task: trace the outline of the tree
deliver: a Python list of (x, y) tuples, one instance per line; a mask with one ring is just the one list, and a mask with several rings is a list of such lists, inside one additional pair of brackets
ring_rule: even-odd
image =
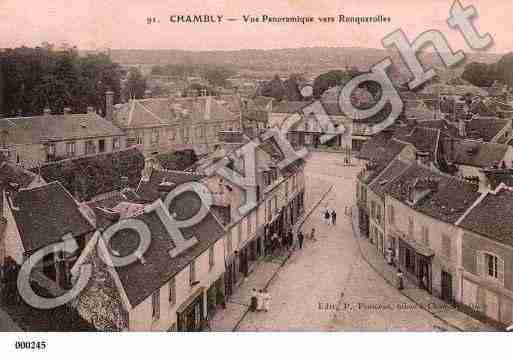
[(126, 82), (123, 88), (123, 98), (128, 99), (134, 98), (137, 99), (144, 98), (145, 93), (146, 89), (146, 81), (140, 70), (134, 67), (131, 67), (128, 72)]
[(84, 112), (90, 104), (104, 113), (105, 107), (105, 91), (112, 90), (115, 94), (115, 101), (119, 101), (120, 83), (120, 68), (118, 64), (113, 63), (107, 55), (89, 55), (85, 57), (80, 57), (75, 48), (69, 48), (64, 51), (55, 51), (49, 43), (41, 47), (31, 48), (23, 47), (12, 49), (8, 49), (0, 54), (0, 60), (4, 91), (2, 100), (3, 104), (3, 113), (7, 115), (34, 115), (41, 114), (44, 108), (49, 107), (53, 113), (62, 113), (65, 107), (70, 107), (75, 112)]
[(330, 88), (337, 86), (341, 86), (350, 81), (358, 73), (353, 73), (350, 69), (349, 71), (337, 70), (333, 70), (326, 73), (321, 74), (314, 80), (313, 89), (313, 96), (316, 98), (320, 98), (324, 92)]
[(261, 87), (260, 95), (273, 98), (279, 101), (283, 100), (286, 96), (286, 90), (283, 82), (278, 75), (275, 75), (273, 79), (263, 84), (262, 89)]
[(300, 84), (304, 82), (305, 82), (305, 80), (301, 75), (297, 74), (291, 74), (288, 79), (284, 82), (285, 92), (285, 96), (288, 101), (302, 101), (303, 97), (300, 90)]

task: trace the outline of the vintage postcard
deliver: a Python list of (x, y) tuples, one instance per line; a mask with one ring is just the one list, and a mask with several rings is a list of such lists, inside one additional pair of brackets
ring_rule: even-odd
[[(5, 344), (14, 350), (46, 351), (50, 332), (112, 332), (509, 332), (513, 327), (513, 21), (513, 2), (470, 0), (311, 1), (301, 0), (248, 1), (108, 0), (6, 0), (0, 2), (0, 222), (0, 332), (19, 332), (17, 340)], [(30, 341), (21, 332), (44, 334)]]

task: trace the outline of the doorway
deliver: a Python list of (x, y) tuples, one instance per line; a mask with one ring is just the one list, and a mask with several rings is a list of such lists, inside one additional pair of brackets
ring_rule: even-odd
[(447, 302), (452, 302), (453, 298), (452, 291), (452, 276), (451, 274), (444, 271), (442, 271), (441, 274), (441, 294), (442, 300), (446, 301)]

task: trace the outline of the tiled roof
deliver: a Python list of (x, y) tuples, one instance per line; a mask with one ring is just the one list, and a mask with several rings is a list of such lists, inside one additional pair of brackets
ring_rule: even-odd
[(461, 165), (465, 165), (482, 168), (493, 167), (491, 166), (498, 165), (503, 160), (509, 147), (508, 145), (486, 142), (460, 140), (462, 141), (455, 141), (453, 146), (447, 146), (446, 150), (450, 152), (449, 158), (455, 163)]
[(466, 134), (474, 138), (481, 138), (484, 142), (489, 142), (501, 131), (509, 124), (509, 120), (493, 119), (474, 119), (466, 124)]
[(0, 164), (0, 184), (4, 184), (15, 183), (19, 184), (22, 188), (27, 187), (37, 176), (36, 174), (25, 169), (13, 163), (5, 161)]
[[(166, 194), (181, 184), (191, 182), (198, 182), (205, 177), (193, 172), (175, 171), (169, 170), (163, 171), (153, 169), (149, 181), (141, 181), (138, 187), (137, 192), (141, 199), (148, 202), (152, 202), (160, 198), (164, 198)], [(166, 191), (161, 190), (161, 184), (163, 184), (162, 189)]]
[(92, 231), (94, 229), (79, 209), (79, 205), (64, 187), (58, 182), (53, 182), (43, 186), (28, 190), (23, 190), (17, 193), (14, 198), (14, 206), (12, 210), (21, 238), (25, 252), (33, 251), (53, 243), (61, 242), (63, 236), (70, 233), (74, 236), (80, 236)]
[(59, 181), (66, 189), (72, 193), (80, 193), (86, 200), (97, 195), (120, 189), (121, 183), (122, 177), (127, 177), (130, 186), (136, 186), (140, 178), (141, 172), (144, 167), (144, 157), (140, 151), (134, 148), (130, 148), (114, 152), (87, 156), (50, 163), (41, 167), (40, 171), (43, 178), (47, 181)]
[(427, 152), (429, 155), (431, 160), (434, 161), (436, 157), (437, 153), (440, 136), (440, 130), (426, 127), (416, 126), (411, 131), (411, 132), (405, 135), (400, 135), (394, 136), (401, 140), (409, 143), (413, 145), (418, 151)]
[[(175, 238), (171, 237), (155, 211), (149, 213), (145, 213), (135, 218), (144, 222), (149, 228), (151, 235), (151, 241), (148, 250), (142, 254), (144, 262), (136, 261), (128, 265), (115, 268), (125, 292), (131, 305), (135, 307), (164, 285), (176, 274), (184, 268), (199, 255), (215, 244), (224, 235), (224, 229), (210, 211), (201, 222), (190, 227), (181, 229), (185, 239), (189, 239), (193, 236), (198, 240), (196, 244), (174, 257), (170, 256), (169, 251), (175, 247)], [(170, 204), (169, 213), (176, 213), (178, 219), (187, 219), (196, 214), (201, 204), (200, 198), (194, 192), (184, 192), (176, 197)], [(111, 247), (122, 255), (132, 253), (138, 245), (139, 237), (135, 231), (128, 230), (119, 232), (110, 239)]]
[(194, 150), (184, 150), (180, 151), (176, 151), (156, 154), (156, 158), (158, 162), (163, 169), (170, 170), (176, 170), (181, 171), (186, 169), (190, 167), (197, 161), (197, 157)]
[(135, 128), (154, 127), (179, 124), (185, 122), (191, 124), (204, 122), (235, 121), (238, 119), (237, 115), (229, 110), (230, 106), (226, 106), (211, 96), (205, 97), (163, 98), (153, 98), (137, 100), (133, 100), (125, 104), (116, 105), (115, 116), (115, 121), (121, 128)]
[(53, 140), (58, 141), (72, 139), (113, 136), (123, 136), (123, 131), (111, 122), (94, 113), (88, 113), (86, 114), (75, 114), (47, 115), (28, 117), (4, 118), (0, 120), (0, 130), (5, 130), (8, 132), (7, 139), (7, 143), (22, 144), (35, 144), (40, 143), (45, 140)]
[(369, 187), (375, 194), (382, 198), (386, 197), (385, 196), (386, 190), (388, 186), (391, 182), (405, 171), (411, 164), (405, 162), (399, 159), (394, 159), (372, 182)]
[(417, 164), (414, 164), (404, 172), (391, 183), (386, 189), (386, 193), (392, 197), (408, 205), (410, 187), (417, 181), (422, 181), (428, 178), (432, 179), (438, 182), (437, 188), (429, 193), (415, 204), (410, 206), (416, 210), (427, 215), (447, 223), (455, 223), (476, 200), (479, 196), (477, 185), (450, 176), (444, 175)]
[(510, 190), (504, 189), (500, 189), (497, 194), (489, 193), (466, 215), (459, 225), (463, 228), (501, 242), (513, 245), (513, 221), (510, 219), (513, 218), (513, 194)]

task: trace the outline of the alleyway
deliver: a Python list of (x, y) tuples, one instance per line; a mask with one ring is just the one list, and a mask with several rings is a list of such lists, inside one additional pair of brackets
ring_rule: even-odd
[[(420, 308), (411, 308), (415, 306), (398, 291), (385, 282), (360, 256), (357, 239), (354, 239), (350, 221), (344, 214), (345, 207), (350, 207), (353, 203), (354, 189), (354, 178), (358, 171), (358, 167), (344, 167), (342, 155), (331, 153), (312, 153), (307, 162), (307, 192), (318, 193), (334, 185), (333, 189), (304, 224), (305, 233), (315, 226), (318, 236), (318, 242), (307, 241), (304, 250), (295, 252), (270, 283), (268, 289), (272, 297), (271, 310), (267, 313), (257, 313), (249, 312), (238, 325), (239, 331), (338, 330), (362, 331), (369, 330), (387, 330), (430, 331), (442, 328), (450, 330), (445, 324)], [(338, 215), (336, 227), (328, 226), (322, 223), (321, 215), (327, 206), (336, 209)], [(409, 309), (397, 309), (403, 306)]]

